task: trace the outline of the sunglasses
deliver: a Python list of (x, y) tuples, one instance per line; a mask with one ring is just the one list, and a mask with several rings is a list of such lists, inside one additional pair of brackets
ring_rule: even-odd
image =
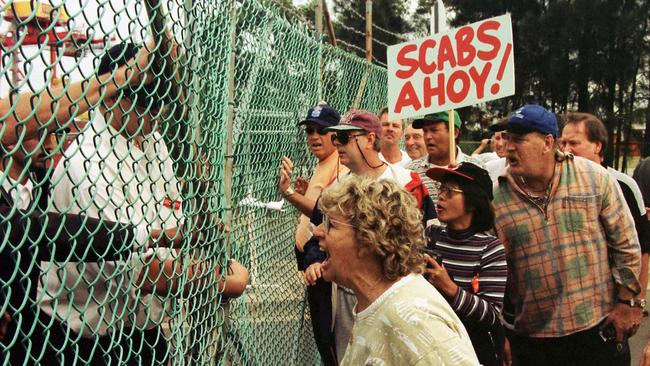
[(360, 136), (367, 135), (367, 133), (361, 133), (354, 135), (353, 135), (348, 132), (336, 132), (338, 133), (332, 135), (331, 137), (332, 143), (336, 143), (337, 140), (341, 145), (347, 145), (349, 142), (351, 138), (356, 138)]
[(440, 186), (439, 191), (439, 195), (443, 195), (447, 197), (451, 197), (452, 192), (457, 193), (463, 193), (463, 191), (457, 188), (449, 186), (449, 185), (444, 184)]
[(327, 127), (322, 127), (315, 128), (312, 126), (308, 126), (306, 127), (305, 128), (305, 132), (307, 135), (311, 135), (312, 134), (317, 133), (320, 135), (324, 135), (328, 133), (325, 129)]
[(355, 226), (338, 220), (334, 220), (329, 217), (330, 216), (324, 215), (323, 216), (323, 221), (322, 221), (325, 232), (329, 233), (330, 227), (330, 223), (333, 222), (340, 225), (349, 227), (356, 228)]

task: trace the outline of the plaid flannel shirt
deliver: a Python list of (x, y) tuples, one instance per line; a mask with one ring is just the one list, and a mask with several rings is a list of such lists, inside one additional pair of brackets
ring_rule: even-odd
[(560, 337), (593, 327), (603, 319), (614, 306), (616, 299), (616, 284), (638, 294), (640, 290), (638, 276), (640, 272), (641, 252), (632, 217), (618, 185), (602, 167), (588, 160), (558, 153), (552, 187), (546, 207), (539, 207), (521, 190), (509, 172), (500, 177), (494, 191), (495, 221), (497, 233), (505, 247), (508, 266), (508, 296), (514, 311), (514, 331), (532, 337)]

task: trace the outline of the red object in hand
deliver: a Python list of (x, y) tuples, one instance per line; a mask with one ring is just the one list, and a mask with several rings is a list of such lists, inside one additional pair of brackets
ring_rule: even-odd
[(474, 293), (478, 293), (479, 289), (479, 276), (477, 273), (472, 279), (471, 283), (472, 285), (472, 289)]

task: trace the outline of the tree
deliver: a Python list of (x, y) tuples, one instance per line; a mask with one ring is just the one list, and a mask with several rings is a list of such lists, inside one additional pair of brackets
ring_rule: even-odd
[[(488, 103), (486, 108), (495, 115), (504, 114), (517, 106), (527, 103), (539, 103), (556, 112), (575, 110), (593, 113), (602, 118), (613, 138), (622, 120), (629, 126), (632, 118), (641, 115), (634, 111), (650, 101), (647, 97), (636, 97), (638, 92), (643, 93), (650, 88), (647, 67), (650, 51), (648, 47), (648, 17), (650, 6), (648, 0), (545, 0), (523, 1), (507, 0), (483, 2), (472, 0), (446, 0), (445, 4), (449, 13), (453, 15), (451, 26), (455, 27), (510, 12), (513, 23), (513, 40), (514, 44), (516, 92), (514, 96)], [(425, 32), (428, 26), (429, 8), (434, 0), (420, 0), (413, 21), (417, 31)], [(615, 151), (610, 147), (606, 160), (611, 161)], [(650, 136), (646, 135), (646, 140), (650, 147)], [(650, 128), (650, 111), (647, 118)]]
[[(401, 0), (372, 0), (373, 41), (373, 57), (381, 63), (386, 64), (386, 46), (405, 41), (404, 37), (396, 36), (391, 33), (400, 35), (411, 31), (411, 27), (407, 19), (407, 1)], [(356, 47), (348, 50), (363, 56), (359, 50), (365, 50), (365, 1), (334, 0), (334, 10), (336, 17), (334, 25), (337, 38)], [(382, 28), (390, 32), (383, 32)]]

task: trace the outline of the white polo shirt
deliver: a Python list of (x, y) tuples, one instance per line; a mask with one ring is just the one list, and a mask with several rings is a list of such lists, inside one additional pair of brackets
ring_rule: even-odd
[[(53, 210), (60, 212), (83, 213), (91, 217), (100, 218), (155, 229), (176, 227), (180, 222), (182, 213), (179, 186), (167, 148), (160, 134), (154, 133), (144, 139), (141, 150), (128, 141), (107, 123), (100, 112), (96, 111), (86, 129), (66, 151), (65, 156), (55, 170), (52, 179), (52, 192)], [(169, 258), (173, 252), (167, 249), (141, 249), (134, 252), (129, 261), (109, 261), (94, 263), (42, 263), (44, 278), (39, 285), (42, 309), (52, 317), (55, 312), (62, 321), (66, 321), (72, 330), (86, 337), (94, 335), (104, 336), (122, 327), (135, 327), (149, 329), (160, 323), (164, 315), (165, 301), (155, 295), (142, 293), (137, 282), (139, 276), (154, 254), (162, 259)], [(117, 245), (135, 245), (131, 243), (113, 243)]]
[(402, 168), (406, 168), (406, 167), (412, 160), (409, 156), (404, 150), (400, 150), (401, 154), (401, 159), (399, 162), (393, 163), (388, 162), (385, 158), (382, 153), (379, 153), (379, 159), (384, 162), (388, 164), (398, 166)]

